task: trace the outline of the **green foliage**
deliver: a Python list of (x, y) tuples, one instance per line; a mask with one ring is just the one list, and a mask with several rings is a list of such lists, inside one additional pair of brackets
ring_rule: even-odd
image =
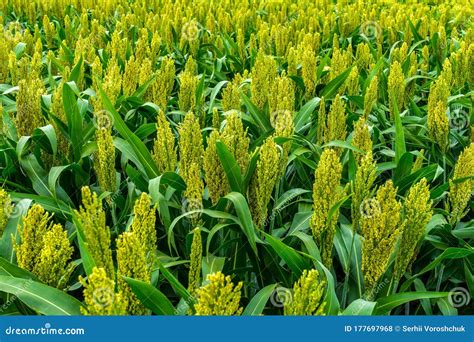
[(472, 98), (474, 34), (469, 0), (392, 2), (386, 6), (377, 2), (297, 1), (284, 0), (282, 5), (272, 0), (213, 2), (203, 0), (131, 2), (127, 0), (113, 0), (94, 4), (89, 1), (65, 1), (63, 7), (50, 0), (24, 2), (9, 0), (0, 2), (0, 110), (0, 304), (9, 306), (4, 314), (200, 314), (280, 315), (285, 314), (363, 315), (390, 314), (468, 314), (472, 308), (452, 302), (453, 288), (463, 288), (473, 293), (474, 229), (472, 193), (474, 181)]

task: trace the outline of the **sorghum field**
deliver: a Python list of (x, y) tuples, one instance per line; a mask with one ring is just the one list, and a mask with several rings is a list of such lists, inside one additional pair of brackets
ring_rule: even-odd
[(0, 111), (1, 115), (0, 162), (0, 299), (2, 315), (396, 315), (473, 314), (474, 276), (474, 207), (471, 197), (474, 187), (474, 140), (472, 107), (474, 74), (474, 9), (470, 0), (419, 1), (163, 0), (132, 1), (124, 0), (7, 0), (0, 2)]

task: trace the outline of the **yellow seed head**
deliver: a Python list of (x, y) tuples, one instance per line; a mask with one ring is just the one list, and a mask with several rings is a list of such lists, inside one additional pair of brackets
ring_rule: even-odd
[(270, 93), (273, 80), (277, 77), (277, 69), (276, 64), (273, 57), (266, 55), (261, 51), (259, 51), (256, 58), (255, 63), (252, 69), (252, 81), (251, 85), (252, 101), (259, 109), (263, 109), (264, 106), (268, 99), (269, 93)]
[(239, 87), (243, 80), (241, 75), (237, 74), (232, 81), (227, 84), (223, 91), (222, 100), (222, 110), (227, 111), (235, 110), (239, 111), (241, 107), (240, 104), (240, 98)]
[(449, 144), (449, 120), (446, 114), (446, 105), (440, 100), (433, 110), (428, 112), (428, 117), (427, 121), (428, 125), (428, 131), (430, 136), (439, 146), (442, 152), (446, 152)]
[(156, 205), (152, 205), (150, 196), (146, 193), (142, 193), (135, 203), (133, 210), (134, 217), (131, 226), (131, 231), (137, 235), (138, 239), (142, 244), (146, 255), (147, 263), (150, 273), (154, 263), (157, 240), (155, 227), (156, 219)]
[(153, 158), (158, 168), (161, 173), (166, 172), (171, 172), (175, 171), (177, 164), (177, 148), (175, 145), (175, 138), (171, 128), (170, 124), (162, 110), (158, 110), (157, 123), (156, 125), (157, 133), (156, 139), (154, 143), (153, 154)]
[(217, 153), (216, 142), (221, 139), (221, 136), (217, 130), (213, 130), (207, 140), (207, 147), (204, 153), (203, 163), (206, 182), (209, 192), (209, 194), (213, 204), (216, 204), (222, 196), (226, 195), (229, 190), (229, 185), (223, 168)]
[(270, 119), (274, 125), (274, 114), (283, 111), (288, 111), (293, 112), (294, 108), (295, 96), (295, 91), (293, 81), (284, 74), (273, 80), (270, 93), (268, 96), (269, 105)]
[(152, 96), (151, 100), (160, 107), (161, 110), (165, 111), (168, 101), (174, 86), (175, 74), (175, 68), (174, 61), (171, 57), (166, 57), (162, 60), (161, 67), (157, 72), (156, 78), (150, 87)]
[[(368, 125), (367, 125), (365, 120), (362, 116), (354, 125), (354, 130), (352, 144), (366, 153), (368, 152), (372, 152), (372, 142)], [(358, 153), (360, 152), (355, 152), (355, 158), (359, 164), (364, 154)]]
[(396, 200), (397, 191), (390, 179), (382, 186), (378, 190), (374, 199), (366, 201), (362, 206), (361, 211), (360, 225), (363, 238), (362, 253), (362, 271), (364, 274), (366, 292), (369, 297), (373, 294), (373, 289), (385, 271), (387, 267), (390, 256), (393, 251), (400, 232), (399, 224), (400, 222), (400, 212), (401, 206), (400, 202)]
[(304, 47), (301, 56), (301, 72), (305, 87), (305, 93), (307, 98), (311, 98), (314, 94), (316, 88), (317, 76), (316, 72), (317, 68), (317, 58), (316, 53), (312, 49), (308, 47)]
[(15, 125), (19, 136), (27, 136), (32, 134), (34, 129), (43, 126), (44, 120), (41, 111), (41, 96), (44, 92), (44, 88), (40, 79), (36, 78), (24, 79), (19, 82), (18, 86), (19, 88), (16, 101), (17, 107), (17, 111)]
[(198, 119), (192, 112), (188, 112), (185, 117), (184, 120), (178, 129), (180, 139), (179, 140), (179, 172), (183, 179), (188, 183), (189, 175), (189, 170), (192, 163), (196, 163), (200, 171), (202, 163), (202, 157), (204, 152), (201, 132)]
[(89, 187), (84, 187), (81, 189), (82, 197), (82, 205), (79, 210), (80, 211), (75, 210), (75, 213), (84, 233), (87, 246), (91, 255), (95, 262), (97, 267), (104, 268), (108, 276), (112, 278), (114, 275), (114, 268), (112, 258), (112, 253), (110, 247), (111, 240), (110, 235), (110, 231), (106, 224), (106, 217), (101, 202), (98, 198), (96, 193), (92, 193)]
[(273, 139), (273, 136), (269, 136), (260, 148), (260, 153), (255, 172), (252, 177), (249, 190), (249, 199), (250, 209), (253, 220), (257, 227), (261, 228), (267, 216), (267, 207), (271, 197), (271, 195), (276, 184), (279, 171), (280, 161), (280, 155), (276, 144)]
[(221, 134), (221, 138), (223, 142), (229, 150), (236, 160), (241, 170), (242, 175), (247, 167), (249, 160), (249, 150), (250, 138), (248, 137), (247, 130), (244, 126), (241, 119), (237, 111), (231, 111), (226, 117), (225, 125), (223, 129)]
[(66, 232), (60, 224), (53, 224), (42, 237), (42, 248), (33, 269), (33, 273), (38, 276), (40, 280), (49, 285), (61, 289), (65, 287), (74, 269), (74, 265), (69, 262), (72, 256), (74, 250), (70, 243)]
[[(204, 189), (204, 185), (201, 176), (201, 168), (197, 163), (193, 162), (190, 166), (186, 181), (187, 186), (184, 195), (186, 199), (187, 206), (187, 210), (190, 211), (202, 209), (202, 198)], [(198, 224), (200, 218), (200, 214), (198, 213), (190, 216), (191, 222), (194, 224)]]
[(190, 269), (188, 279), (189, 277), (188, 284), (188, 291), (193, 294), (194, 294), (200, 285), (201, 268), (202, 258), (202, 243), (201, 232), (199, 228), (195, 228), (193, 231), (193, 236), (191, 248), (190, 263)]
[(9, 195), (3, 188), (0, 188), (0, 238), (2, 237), (4, 230), (5, 229), (10, 216), (13, 211), (13, 207), (10, 196)]
[(364, 96), (364, 118), (367, 119), (372, 110), (373, 107), (377, 100), (378, 94), (378, 77), (374, 76), (366, 90), (366, 92)]
[(394, 101), (396, 98), (398, 111), (401, 113), (405, 98), (405, 79), (402, 68), (399, 62), (396, 61), (391, 64), (388, 79), (388, 87), (389, 103), (390, 115), (393, 120), (394, 116)]
[(317, 142), (320, 146), (321, 145), (323, 144), (325, 140), (324, 136), (326, 129), (327, 114), (326, 113), (326, 105), (324, 97), (322, 97), (320, 102), (319, 107), (317, 122)]
[(403, 219), (400, 243), (399, 249), (395, 263), (395, 268), (394, 272), (396, 279), (400, 279), (412, 260), (425, 231), (426, 225), (431, 219), (433, 213), (431, 208), (432, 204), (430, 197), (429, 187), (425, 178), (411, 186), (404, 203), (403, 212)]
[(106, 271), (102, 268), (94, 267), (92, 272), (86, 280), (80, 276), (79, 280), (84, 287), (84, 306), (80, 308), (83, 315), (101, 316), (124, 315), (126, 314), (127, 303), (121, 292), (115, 292), (115, 283), (113, 279), (108, 276)]
[(351, 210), (352, 216), (353, 228), (356, 232), (357, 230), (360, 218), (361, 206), (371, 197), (372, 191), (372, 187), (376, 179), (376, 163), (373, 159), (371, 150), (369, 152), (362, 156), (358, 164), (354, 182), (351, 184), (352, 188), (352, 203)]
[(38, 265), (40, 255), (43, 247), (43, 237), (48, 230), (50, 221), (52, 216), (47, 213), (39, 204), (34, 204), (23, 218), (22, 221), (18, 228), (20, 232), (20, 241), (18, 245), (12, 237), (16, 254), (18, 266), (27, 270), (33, 272), (35, 265)]
[(132, 278), (150, 283), (151, 279), (151, 275), (147, 266), (145, 250), (143, 244), (139, 239), (137, 234), (134, 232), (124, 232), (119, 237), (117, 241), (117, 275), (118, 289), (122, 292), (127, 304), (126, 312), (130, 315), (144, 315), (148, 314), (148, 309), (146, 309), (133, 292), (126, 281), (123, 278), (123, 276)]
[[(474, 173), (474, 142), (461, 153), (456, 163), (453, 176), (449, 182), (448, 206), (447, 206), (450, 212), (449, 223), (454, 224), (464, 217), (469, 211), (468, 205), (471, 198), (471, 194), (474, 188), (474, 181), (473, 177)], [(454, 182), (461, 179), (464, 179), (460, 182)]]
[(115, 149), (112, 136), (112, 129), (110, 126), (110, 119), (107, 113), (102, 111), (95, 114), (96, 116), (97, 127), (96, 131), (97, 149), (94, 162), (94, 167), (98, 180), (100, 186), (103, 191), (115, 192), (117, 187), (116, 182), (115, 159)]
[(310, 270), (304, 270), (302, 275), (294, 285), (293, 289), (292, 300), (287, 303), (284, 307), (284, 314), (287, 315), (308, 316), (318, 315), (325, 315), (324, 309), (325, 311), (326, 304), (324, 298), (326, 283), (320, 276), (318, 271), (314, 269)]
[(314, 211), (310, 221), (310, 225), (314, 237), (317, 242), (321, 252), (323, 263), (328, 267), (332, 262), (332, 249), (336, 226), (339, 215), (339, 210), (329, 218), (329, 213), (334, 204), (342, 198), (344, 192), (341, 188), (340, 184), (342, 172), (342, 164), (340, 163), (338, 155), (334, 149), (329, 148), (324, 150), (321, 156), (317, 167), (315, 171), (315, 180), (313, 186), (313, 207)]
[[(330, 108), (329, 113), (327, 117), (326, 128), (324, 134), (324, 142), (328, 143), (335, 140), (340, 140), (344, 141), (346, 137), (347, 133), (346, 126), (347, 128), (346, 121), (347, 117), (345, 109), (345, 104), (343, 99), (337, 94)], [(340, 149), (335, 150), (339, 153)]]
[(197, 316), (204, 316), (217, 315), (222, 316), (236, 316), (241, 314), (243, 310), (240, 306), (241, 289), (243, 284), (240, 282), (236, 285), (233, 284), (230, 276), (226, 276), (220, 272), (209, 274), (207, 277), (208, 284), (198, 289), (197, 290), (198, 303), (194, 306)]
[(196, 109), (196, 91), (199, 80), (196, 74), (196, 65), (191, 56), (186, 63), (184, 71), (179, 75), (180, 84), (179, 97), (178, 95), (179, 109), (185, 112), (192, 111)]
[(424, 159), (424, 149), (422, 149), (417, 156), (414, 163), (413, 164), (412, 168), (411, 173), (413, 173), (417, 171), (422, 168)]

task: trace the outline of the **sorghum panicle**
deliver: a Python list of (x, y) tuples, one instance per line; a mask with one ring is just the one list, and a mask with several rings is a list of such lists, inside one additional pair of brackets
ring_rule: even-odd
[(390, 179), (378, 189), (375, 198), (366, 201), (361, 209), (360, 227), (363, 238), (362, 251), (362, 270), (364, 278), (367, 297), (372, 297), (374, 288), (387, 268), (388, 262), (400, 233), (399, 222), (400, 224), (400, 212), (401, 206), (400, 202), (396, 199), (397, 191)]
[(241, 281), (236, 285), (233, 284), (230, 276), (226, 276), (220, 272), (207, 275), (208, 283), (197, 290), (198, 303), (194, 307), (197, 316), (208, 316), (212, 315), (225, 316), (236, 316), (241, 314), (244, 308), (240, 307), (241, 289), (243, 284)]
[(287, 315), (307, 316), (320, 315), (325, 315), (326, 302), (324, 300), (326, 286), (326, 282), (321, 278), (318, 271), (314, 269), (310, 270), (304, 270), (302, 275), (294, 285), (291, 300), (284, 307), (284, 314)]
[(91, 274), (88, 276), (87, 281), (83, 278), (79, 276), (79, 280), (84, 287), (83, 293), (85, 305), (80, 308), (82, 314), (94, 316), (106, 316), (125, 315), (126, 313), (127, 303), (121, 292), (115, 292), (115, 283), (113, 279), (108, 276), (106, 270), (103, 268), (94, 267)]
[(201, 267), (202, 261), (202, 244), (201, 231), (198, 227), (193, 230), (193, 236), (191, 248), (190, 261), (190, 267), (188, 279), (188, 291), (193, 295), (200, 286)]
[(260, 153), (255, 172), (252, 177), (249, 190), (249, 205), (253, 220), (257, 227), (261, 228), (267, 216), (267, 207), (271, 197), (271, 195), (276, 184), (279, 171), (280, 161), (280, 154), (277, 146), (273, 139), (273, 136), (269, 136), (260, 148)]
[[(471, 198), (471, 194), (474, 188), (474, 182), (473, 178), (474, 172), (474, 143), (471, 143), (460, 155), (455, 165), (454, 173), (449, 183), (449, 190), (447, 207), (450, 212), (449, 220), (450, 224), (454, 224), (463, 218), (469, 211), (468, 205)], [(460, 179), (464, 179), (463, 181), (455, 183), (455, 181)]]
[(114, 268), (112, 258), (112, 253), (110, 247), (111, 242), (110, 231), (106, 224), (106, 216), (101, 202), (98, 198), (96, 193), (91, 192), (90, 187), (84, 187), (81, 189), (82, 197), (82, 205), (79, 210), (74, 211), (80, 224), (85, 236), (85, 242), (91, 255), (95, 262), (97, 267), (103, 267), (107, 273), (108, 277), (113, 278), (114, 274)]
[(394, 275), (397, 280), (401, 278), (403, 274), (407, 269), (415, 254), (421, 240), (425, 232), (426, 225), (430, 220), (432, 216), (432, 202), (430, 198), (430, 193), (426, 178), (411, 186), (405, 199), (403, 209), (403, 219), (399, 250), (397, 256), (395, 263)]
[(310, 221), (310, 225), (314, 237), (318, 244), (322, 257), (323, 263), (328, 267), (332, 262), (332, 249), (334, 236), (339, 215), (339, 210), (329, 217), (330, 209), (342, 198), (343, 192), (340, 185), (342, 170), (342, 164), (340, 163), (338, 155), (334, 149), (329, 148), (324, 149), (315, 172), (315, 180), (313, 186), (313, 207), (314, 211)]
[(157, 130), (156, 137), (154, 144), (152, 156), (158, 168), (161, 173), (166, 172), (174, 172), (176, 168), (177, 164), (177, 148), (175, 142), (175, 137), (172, 131), (171, 126), (165, 115), (164, 111), (160, 110), (158, 111), (156, 129)]
[(117, 238), (117, 279), (119, 292), (122, 292), (127, 304), (126, 312), (130, 315), (144, 315), (149, 314), (149, 312), (135, 295), (123, 276), (128, 277), (148, 283), (151, 281), (151, 274), (147, 265), (145, 249), (136, 232), (124, 232)]

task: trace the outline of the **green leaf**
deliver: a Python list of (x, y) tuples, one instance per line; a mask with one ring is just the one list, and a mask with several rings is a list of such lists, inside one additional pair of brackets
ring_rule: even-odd
[(211, 254), (209, 254), (202, 258), (202, 276), (203, 280), (206, 280), (208, 275), (214, 273), (218, 272), (223, 270), (225, 264), (226, 258), (227, 257), (221, 257), (215, 256)]
[(183, 298), (190, 307), (193, 307), (195, 300), (191, 294), (188, 291), (171, 272), (158, 260), (157, 262), (160, 271), (163, 275), (170, 283), (175, 292), (182, 298)]
[(433, 269), (445, 259), (461, 259), (469, 256), (474, 254), (474, 248), (459, 248), (451, 247), (446, 249), (443, 253), (436, 258), (415, 275), (412, 277), (417, 277)]
[(300, 277), (304, 269), (309, 269), (309, 264), (308, 260), (303, 257), (300, 253), (291, 247), (287, 245), (281, 241), (268, 234), (263, 233), (267, 241), (273, 249), (285, 262), (288, 266), (294, 273), (295, 277)]
[(12, 212), (9, 218), (0, 240), (0, 256), (4, 257), (8, 262), (13, 263), (15, 258), (15, 254), (13, 249), (12, 238), (16, 241), (19, 233), (18, 230), (18, 226), (21, 221), (21, 219), (27, 212), (32, 203), (32, 199), (21, 199), (14, 207)]
[(37, 282), (31, 279), (24, 279), (0, 275), (0, 291), (6, 292), (14, 295), (32, 309), (44, 315), (81, 315), (80, 308), (82, 304), (78, 300), (62, 291), (57, 289)]
[(300, 110), (295, 114), (294, 119), (294, 125), (295, 132), (300, 133), (307, 127), (311, 124), (311, 115), (320, 102), (322, 100), (318, 97), (315, 97), (307, 102), (306, 104), (302, 106)]
[(1, 257), (0, 258), (0, 275), (13, 277), (25, 279), (32, 279), (36, 281), (37, 277), (31, 273), (11, 263), (7, 260)]
[(266, 286), (262, 289), (256, 294), (254, 295), (249, 303), (246, 307), (242, 314), (245, 316), (257, 316), (261, 315), (269, 298), (271, 297), (277, 285), (278, 284), (274, 284)]
[(260, 129), (262, 134), (273, 129), (270, 122), (268, 117), (254, 105), (248, 97), (242, 92), (241, 91), (240, 95), (252, 118), (257, 125)]
[(375, 302), (367, 301), (363, 299), (357, 299), (350, 304), (341, 314), (341, 315), (352, 316), (368, 316), (372, 315), (374, 309), (377, 303)]
[(394, 95), (392, 100), (394, 109), (395, 127), (395, 161), (398, 163), (403, 155), (406, 151), (405, 139), (403, 127), (395, 95)]
[(231, 192), (224, 197), (224, 199), (230, 200), (233, 204), (240, 222), (241, 227), (244, 233), (247, 237), (249, 243), (256, 256), (257, 255), (256, 236), (255, 229), (247, 202), (245, 198), (241, 193), (235, 192)]
[(216, 141), (216, 148), (219, 159), (225, 172), (230, 186), (232, 191), (238, 192), (242, 193), (242, 179), (240, 167), (233, 156), (229, 151), (224, 143), (220, 141)]
[(69, 134), (71, 140), (71, 144), (73, 151), (74, 161), (77, 162), (81, 159), (81, 150), (83, 143), (82, 139), (83, 139), (82, 125), (83, 121), (77, 103), (76, 96), (74, 92), (72, 87), (76, 87), (74, 82), (66, 82), (63, 87), (63, 104), (67, 119)]
[(145, 145), (128, 127), (114, 107), (103, 90), (101, 85), (99, 83), (99, 89), (102, 101), (106, 110), (112, 115), (115, 127), (120, 134), (130, 145), (135, 153), (138, 160), (144, 168), (149, 179), (156, 178), (159, 174), (158, 169), (150, 153)]
[(175, 308), (169, 300), (163, 293), (153, 286), (149, 284), (142, 281), (127, 277), (123, 277), (126, 281), (134, 293), (143, 305), (157, 315), (175, 315)]
[(388, 296), (377, 300), (377, 304), (375, 308), (374, 315), (384, 315), (389, 313), (393, 309), (401, 305), (409, 302), (426, 298), (441, 298), (446, 297), (450, 294), (447, 292), (405, 292)]
[(72, 213), (72, 219), (74, 224), (76, 228), (79, 247), (79, 249), (84, 269), (87, 275), (92, 274), (92, 270), (97, 265), (89, 251), (88, 247), (82, 226), (80, 222), (75, 213)]
[(349, 75), (352, 69), (352, 67), (350, 67), (347, 69), (327, 84), (324, 88), (321, 93), (321, 97), (328, 99), (335, 95), (338, 90), (345, 81), (346, 79)]
[(335, 140), (323, 145), (322, 148), (327, 147), (338, 147), (346, 149), (348, 149), (364, 154), (362, 153), (366, 153), (364, 151), (354, 146), (350, 143), (345, 141)]

